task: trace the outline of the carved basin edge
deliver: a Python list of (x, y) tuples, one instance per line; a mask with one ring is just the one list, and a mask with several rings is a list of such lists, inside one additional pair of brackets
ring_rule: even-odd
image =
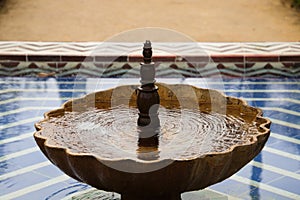
[[(49, 111), (44, 114), (44, 119), (36, 123), (35, 124), (36, 131), (33, 135), (38, 145), (44, 154), (48, 157), (46, 148), (49, 148), (54, 150), (63, 151), (66, 155), (82, 157), (83, 156), (93, 157), (100, 161), (107, 162), (112, 162), (125, 161), (135, 163), (145, 163), (149, 164), (152, 163), (171, 162), (183, 162), (198, 159), (202, 159), (205, 157), (213, 157), (219, 155), (223, 155), (232, 153), (233, 151), (243, 147), (247, 149), (247, 145), (249, 147), (260, 141), (263, 143), (256, 146), (260, 149), (256, 149), (257, 153), (262, 149), (270, 134), (270, 129), (271, 121), (263, 116), (263, 113), (261, 109), (255, 107), (249, 106), (245, 100), (239, 98), (228, 96), (221, 92), (213, 89), (203, 89), (207, 90), (216, 92), (220, 95), (227, 99), (238, 101), (242, 106), (254, 109), (257, 111), (256, 118), (255, 122), (259, 123), (258, 128), (260, 129), (259, 134), (253, 136), (253, 137), (249, 143), (239, 144), (232, 145), (229, 149), (221, 152), (211, 152), (200, 156), (190, 157), (187, 159), (169, 159), (148, 161), (140, 160), (133, 160), (129, 158), (118, 158), (112, 159), (102, 158), (101, 156), (88, 153), (79, 153), (73, 152), (69, 149), (65, 147), (53, 145), (48, 143), (48, 138), (40, 135), (39, 133), (43, 130), (42, 123), (49, 120), (51, 113), (60, 112), (66, 112), (66, 106), (74, 101), (79, 100), (83, 100), (89, 95), (94, 95), (98, 93), (103, 93), (112, 91), (116, 88), (109, 89), (90, 93), (82, 97), (78, 98), (71, 99), (62, 104), (62, 106), (56, 109)], [(190, 87), (196, 90), (202, 89), (191, 85), (184, 85)], [(127, 85), (118, 87), (124, 87), (129, 86), (133, 88), (136, 86), (134, 85)], [(182, 85), (184, 84), (171, 84), (174, 86)], [(158, 84), (159, 85), (167, 85), (165, 84)]]

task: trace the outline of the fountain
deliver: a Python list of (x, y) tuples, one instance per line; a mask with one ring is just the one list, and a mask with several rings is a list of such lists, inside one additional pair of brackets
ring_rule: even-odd
[(36, 124), (35, 140), (42, 151), (50, 161), (68, 175), (77, 180), (88, 184), (98, 189), (120, 193), (122, 200), (152, 200), (167, 199), (174, 200), (181, 199), (181, 193), (205, 188), (229, 177), (235, 173), (254, 158), (261, 151), (269, 136), (270, 121), (262, 117), (262, 113), (260, 109), (248, 106), (246, 102), (240, 99), (226, 96), (216, 90), (204, 89), (182, 84), (170, 85), (155, 82), (155, 69), (152, 60), (152, 49), (150, 41), (146, 41), (143, 50), (144, 61), (141, 65), (141, 86), (131, 85), (124, 85), (108, 90), (92, 93), (80, 98), (67, 101), (61, 108), (46, 113), (44, 119)]

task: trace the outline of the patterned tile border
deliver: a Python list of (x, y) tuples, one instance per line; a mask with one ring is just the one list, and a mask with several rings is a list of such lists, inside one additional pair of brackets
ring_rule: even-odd
[[(157, 71), (158, 76), (165, 77), (174, 76), (193, 77), (214, 76), (218, 74), (231, 77), (289, 77), (300, 78), (300, 42), (290, 43), (267, 43), (153, 43), (154, 54), (153, 59), (158, 65)], [(102, 43), (88, 42), (83, 43), (45, 42), (7, 42), (0, 42), (0, 76), (39, 76), (42, 72), (44, 76), (74, 76), (79, 74), (84, 76), (101, 77), (118, 77), (126, 75), (129, 76), (138, 76), (137, 70), (139, 64), (142, 60), (141, 52), (143, 43), (116, 43), (106, 42)]]

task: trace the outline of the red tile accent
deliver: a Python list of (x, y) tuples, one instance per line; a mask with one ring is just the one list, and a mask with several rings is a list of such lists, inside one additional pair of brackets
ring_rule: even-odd
[(28, 55), (27, 57), (28, 61), (38, 61), (51, 62), (55, 62), (53, 61), (59, 62), (60, 60), (60, 56), (50, 55)]
[(57, 68), (57, 63), (47, 63), (48, 66), (52, 68)]
[(240, 63), (244, 62), (244, 55), (212, 55), (211, 58), (213, 62), (221, 63), (225, 62), (236, 63)]
[(143, 56), (141, 55), (129, 55), (128, 60), (128, 62), (143, 62)]
[(0, 53), (0, 61), (26, 61), (26, 55), (7, 55), (3, 54), (2, 56)]
[(35, 69), (40, 68), (34, 63), (30, 63), (32, 64), (29, 64), (28, 68), (33, 69)]
[(132, 67), (127, 63), (123, 65), (122, 68), (123, 69), (132, 69)]
[(110, 56), (106, 55), (108, 56), (95, 56), (95, 61), (98, 62), (127, 62), (127, 58), (129, 57), (126, 56), (121, 56), (115, 55), (117, 56), (112, 55)]
[(94, 57), (90, 56), (75, 56), (70, 55), (66, 56), (62, 56), (61, 58), (61, 61), (72, 62), (92, 62), (94, 61)]
[(4, 66), (2, 67), (12, 68), (16, 67), (21, 63), (19, 62), (0, 62), (0, 65)]
[(197, 64), (193, 63), (189, 63), (188, 61), (187, 66), (188, 64), (189, 68), (196, 68)]
[(222, 64), (218, 64), (217, 67), (219, 69), (225, 69), (226, 67)]
[(280, 55), (280, 62), (295, 62), (300, 61), (300, 55), (299, 54), (297, 55)]
[(81, 64), (83, 63), (78, 63), (75, 67), (75, 69), (78, 69), (86, 67), (85, 66)]
[(273, 66), (272, 65), (268, 63), (268, 64), (264, 66), (264, 69), (273, 69)]
[(246, 65), (244, 63), (242, 64), (236, 64), (234, 65), (238, 68), (247, 68), (245, 67)]
[(294, 67), (295, 64), (291, 62), (285, 63), (286, 62), (281, 63), (283, 64), (285, 68), (290, 68)]
[(245, 68), (252, 68), (255, 64), (256, 63), (245, 63)]
[(250, 68), (254, 66), (256, 64), (254, 63), (245, 63), (241, 64), (236, 64), (234, 65), (238, 68)]
[(164, 56), (153, 56), (152, 58), (153, 62), (175, 62), (176, 56), (174, 55), (175, 56), (170, 55), (166, 55)]
[(278, 62), (279, 60), (279, 55), (245, 55), (245, 61), (248, 62)]
[(66, 63), (57, 63), (57, 68), (62, 68), (66, 66), (68, 64)]
[(173, 69), (178, 69), (178, 66), (175, 64), (171, 64), (169, 67)]

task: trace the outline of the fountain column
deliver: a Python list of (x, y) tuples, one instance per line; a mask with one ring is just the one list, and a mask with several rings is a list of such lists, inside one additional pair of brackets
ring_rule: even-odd
[(137, 153), (139, 159), (146, 160), (155, 160), (159, 158), (159, 153), (158, 149), (159, 141), (160, 125), (160, 121), (158, 117), (158, 111), (160, 100), (158, 92), (158, 88), (155, 84), (155, 69), (154, 64), (152, 61), (152, 50), (151, 43), (148, 39), (144, 44), (143, 50), (144, 62), (141, 63), (140, 73), (141, 79), (141, 85), (138, 89), (137, 100), (137, 106), (139, 111), (139, 115), (137, 123), (138, 127), (139, 136)]
[(141, 87), (138, 88), (137, 102), (137, 106), (139, 111), (138, 126), (148, 126), (157, 127), (159, 122), (158, 115), (158, 111), (160, 100), (157, 90), (158, 88), (155, 84), (155, 71), (154, 62), (152, 62), (152, 50), (151, 43), (148, 39), (144, 44), (143, 50), (144, 62), (141, 63), (140, 73), (141, 79)]

